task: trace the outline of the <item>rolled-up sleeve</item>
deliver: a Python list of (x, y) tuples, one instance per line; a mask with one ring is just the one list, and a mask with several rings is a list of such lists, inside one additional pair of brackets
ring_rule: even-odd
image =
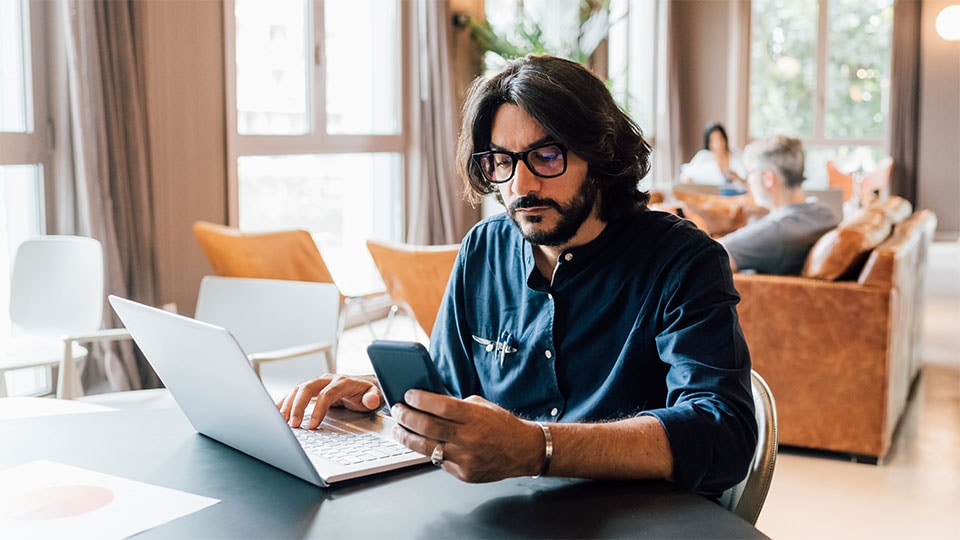
[(666, 432), (674, 458), (674, 482), (688, 489), (707, 494), (719, 493), (743, 479), (756, 448), (758, 431), (751, 388), (749, 352), (737, 319), (736, 304), (739, 300), (725, 254), (718, 246), (697, 254), (686, 271), (674, 274), (676, 279), (663, 297), (663, 329), (656, 339), (661, 360), (668, 364), (666, 407), (644, 412), (659, 419)]

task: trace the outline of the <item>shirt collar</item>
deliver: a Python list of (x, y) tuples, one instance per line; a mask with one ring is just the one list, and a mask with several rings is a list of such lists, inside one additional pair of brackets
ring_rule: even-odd
[[(568, 265), (571, 270), (586, 264), (615, 241), (628, 226), (630, 220), (609, 221), (597, 237), (586, 244), (566, 249), (561, 252), (559, 257), (560, 265)], [(524, 269), (527, 274), (527, 286), (533, 290), (544, 291), (549, 290), (551, 286), (549, 278), (545, 277), (537, 270), (533, 254), (533, 248), (529, 241), (523, 240), (522, 245), (522, 255), (524, 263)]]

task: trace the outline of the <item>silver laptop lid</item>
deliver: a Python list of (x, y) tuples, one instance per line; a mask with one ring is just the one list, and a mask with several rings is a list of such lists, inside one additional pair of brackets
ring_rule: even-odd
[(251, 367), (246, 356), (233, 336), (225, 329), (111, 295), (109, 301), (160, 378), (195, 429), (205, 435), (311, 483), (321, 486), (325, 484), (278, 411), (274, 402)]

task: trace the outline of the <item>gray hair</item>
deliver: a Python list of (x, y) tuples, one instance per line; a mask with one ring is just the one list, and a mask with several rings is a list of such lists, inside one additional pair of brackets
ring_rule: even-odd
[(804, 152), (802, 143), (799, 139), (778, 135), (769, 137), (752, 142), (745, 147), (743, 158), (746, 165), (750, 170), (772, 170), (782, 178), (787, 188), (792, 189), (799, 187), (804, 180)]

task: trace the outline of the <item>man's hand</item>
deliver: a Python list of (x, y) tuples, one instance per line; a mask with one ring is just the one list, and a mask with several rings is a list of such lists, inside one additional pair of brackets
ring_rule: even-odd
[(409, 406), (397, 403), (390, 412), (400, 425), (394, 429), (394, 437), (404, 445), (422, 454), (431, 455), (438, 444), (443, 444), (443, 469), (466, 482), (490, 482), (510, 477), (531, 476), (539, 473), (543, 465), (545, 442), (543, 432), (535, 423), (522, 420), (506, 410), (480, 397), (472, 396), (464, 400), (418, 390), (406, 391), (404, 399)]
[(376, 410), (384, 403), (379, 387), (373, 378), (359, 378), (332, 374), (328, 374), (298, 385), (276, 403), (284, 419), (293, 427), (300, 427), (305, 410), (312, 400), (317, 398), (308, 426), (310, 430), (317, 427), (331, 407), (340, 407), (363, 412)]

